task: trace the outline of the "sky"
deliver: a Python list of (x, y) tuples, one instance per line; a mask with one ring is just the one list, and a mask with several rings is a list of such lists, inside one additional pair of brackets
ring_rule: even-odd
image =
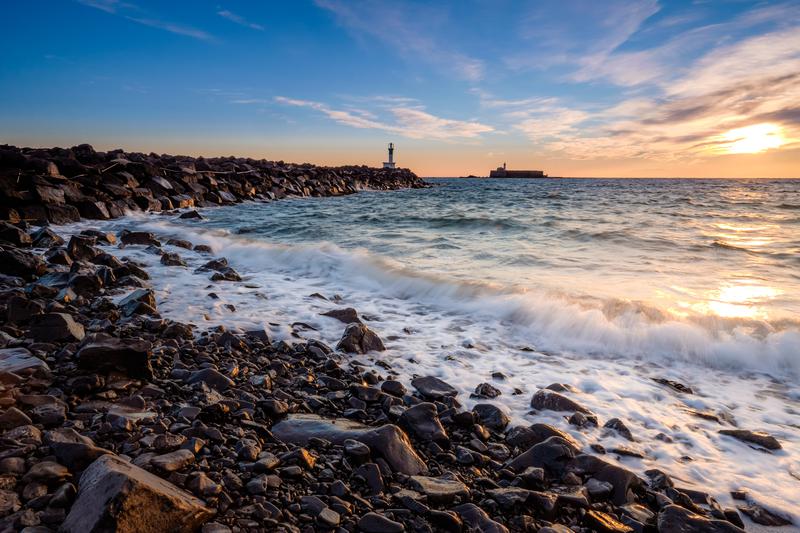
[(800, 177), (800, 0), (777, 2), (734, 0), (539, 0), (535, 1), (471, 0), (433, 2), (313, 0), (274, 1), (32, 0), (5, 3), (0, 24), (0, 142), (22, 146), (71, 146), (86, 142), (103, 149), (213, 156), (232, 155), (321, 164), (379, 164), (386, 159), (386, 144), (394, 141), (396, 162), (424, 176), (484, 175), (505, 161), (511, 169), (542, 169), (554, 176), (682, 177)]

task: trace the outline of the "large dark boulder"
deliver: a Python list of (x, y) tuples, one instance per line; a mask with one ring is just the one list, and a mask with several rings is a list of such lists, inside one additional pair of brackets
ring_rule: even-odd
[(555, 436), (533, 446), (525, 452), (513, 459), (508, 464), (508, 468), (516, 472), (521, 472), (530, 467), (543, 468), (552, 473), (557, 474), (563, 472), (571, 461), (579, 451), (568, 441), (556, 436)]
[(152, 533), (170, 531), (187, 533), (195, 531), (214, 514), (203, 502), (169, 482), (125, 461), (114, 455), (103, 455), (85, 470), (79, 481), (77, 498), (60, 529), (61, 533), (98, 533), (107, 531)]
[(17, 248), (8, 247), (0, 250), (0, 273), (11, 276), (20, 277), (28, 281), (31, 281), (45, 273), (47, 268), (46, 264), (40, 256)]
[(84, 338), (85, 332), (83, 326), (74, 320), (71, 315), (64, 313), (48, 313), (33, 317), (30, 324), (32, 337), (39, 342), (67, 341), (66, 342), (80, 341)]
[(744, 533), (744, 530), (727, 521), (706, 518), (677, 505), (668, 505), (659, 512), (657, 520), (658, 533)]
[(150, 362), (151, 352), (151, 343), (147, 341), (138, 339), (123, 339), (111, 337), (92, 341), (81, 348), (78, 353), (78, 362), (79, 368), (92, 371), (117, 369), (121, 370), (131, 377), (141, 379), (151, 379), (153, 375)]
[(32, 239), (28, 233), (16, 226), (7, 222), (0, 221), (0, 244), (7, 244), (16, 247), (26, 247), (31, 245)]
[(347, 326), (341, 338), (335, 349), (351, 353), (363, 354), (372, 351), (384, 351), (385, 347), (380, 337), (365, 325), (360, 323), (352, 323)]
[(274, 436), (284, 442), (305, 445), (314, 437), (327, 440), (334, 444), (340, 445), (349, 439), (361, 442), (369, 446), (373, 454), (383, 458), (393, 470), (408, 475), (424, 474), (427, 470), (425, 463), (419, 456), (405, 433), (395, 425), (389, 424), (376, 428), (372, 428), (351, 420), (344, 419), (330, 420), (314, 415), (305, 415), (299, 414), (290, 416), (274, 425), (272, 429)]
[(492, 404), (476, 404), (473, 408), (473, 412), (477, 417), (481, 424), (491, 429), (498, 431), (503, 431), (508, 425), (510, 420), (507, 414), (500, 408)]
[(425, 398), (433, 401), (441, 400), (446, 397), (455, 397), (458, 393), (457, 389), (440, 379), (434, 376), (415, 377), (410, 384)]
[(719, 431), (720, 434), (732, 437), (742, 441), (762, 447), (768, 450), (780, 450), (782, 447), (780, 443), (775, 437), (764, 432), (747, 430), (736, 429), (730, 430), (724, 429)]
[(118, 306), (125, 316), (131, 316), (140, 314), (151, 315), (157, 315), (155, 295), (153, 291), (149, 289), (140, 288), (133, 291), (119, 302)]
[(590, 410), (584, 407), (575, 401), (555, 391), (547, 389), (541, 389), (535, 393), (530, 402), (531, 407), (538, 410), (547, 410), (567, 412), (578, 412), (586, 414), (592, 414)]
[(447, 434), (439, 419), (436, 407), (433, 403), (423, 402), (413, 406), (405, 410), (400, 417), (400, 424), (423, 441), (432, 441), (440, 443), (449, 444), (449, 439)]
[(118, 236), (120, 241), (123, 245), (152, 245), (160, 248), (161, 244), (152, 232), (148, 232), (123, 230)]

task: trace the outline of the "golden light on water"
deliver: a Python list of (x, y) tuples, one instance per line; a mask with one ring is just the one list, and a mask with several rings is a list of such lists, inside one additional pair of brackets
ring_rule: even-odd
[(783, 131), (781, 127), (770, 123), (761, 123), (731, 130), (721, 135), (725, 151), (732, 154), (747, 154), (760, 153), (770, 149), (778, 148), (786, 143), (783, 135)]
[(767, 318), (767, 313), (761, 303), (776, 297), (781, 293), (777, 288), (767, 286), (750, 284), (730, 285), (721, 287), (710, 294), (710, 298), (707, 304), (708, 309), (719, 316), (726, 317), (757, 318)]

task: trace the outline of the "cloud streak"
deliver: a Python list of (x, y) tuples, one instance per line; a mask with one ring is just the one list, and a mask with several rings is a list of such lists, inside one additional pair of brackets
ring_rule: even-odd
[(177, 35), (189, 37), (199, 40), (208, 41), (214, 40), (214, 37), (206, 31), (186, 25), (179, 24), (164, 20), (147, 13), (137, 5), (119, 0), (77, 0), (80, 4), (100, 10), (113, 15), (121, 16), (127, 20), (138, 24), (172, 33)]
[(244, 27), (259, 31), (264, 31), (265, 28), (262, 25), (250, 22), (247, 19), (228, 10), (218, 10), (217, 15), (234, 23)]
[(321, 113), (339, 124), (362, 129), (375, 129), (397, 134), (414, 139), (423, 139), (447, 141), (457, 139), (475, 139), (486, 133), (493, 132), (494, 128), (476, 121), (466, 121), (442, 118), (429, 113), (418, 107), (412, 107), (402, 106), (389, 108), (389, 112), (392, 116), (392, 121), (380, 120), (370, 111), (359, 109), (337, 109), (320, 102), (277, 96), (275, 102), (284, 105), (309, 108)]

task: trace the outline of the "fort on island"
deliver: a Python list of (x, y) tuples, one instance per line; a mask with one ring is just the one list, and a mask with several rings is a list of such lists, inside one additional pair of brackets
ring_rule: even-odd
[(490, 171), (489, 178), (547, 178), (548, 176), (541, 170), (508, 170), (505, 161), (502, 167), (498, 167), (497, 169)]

